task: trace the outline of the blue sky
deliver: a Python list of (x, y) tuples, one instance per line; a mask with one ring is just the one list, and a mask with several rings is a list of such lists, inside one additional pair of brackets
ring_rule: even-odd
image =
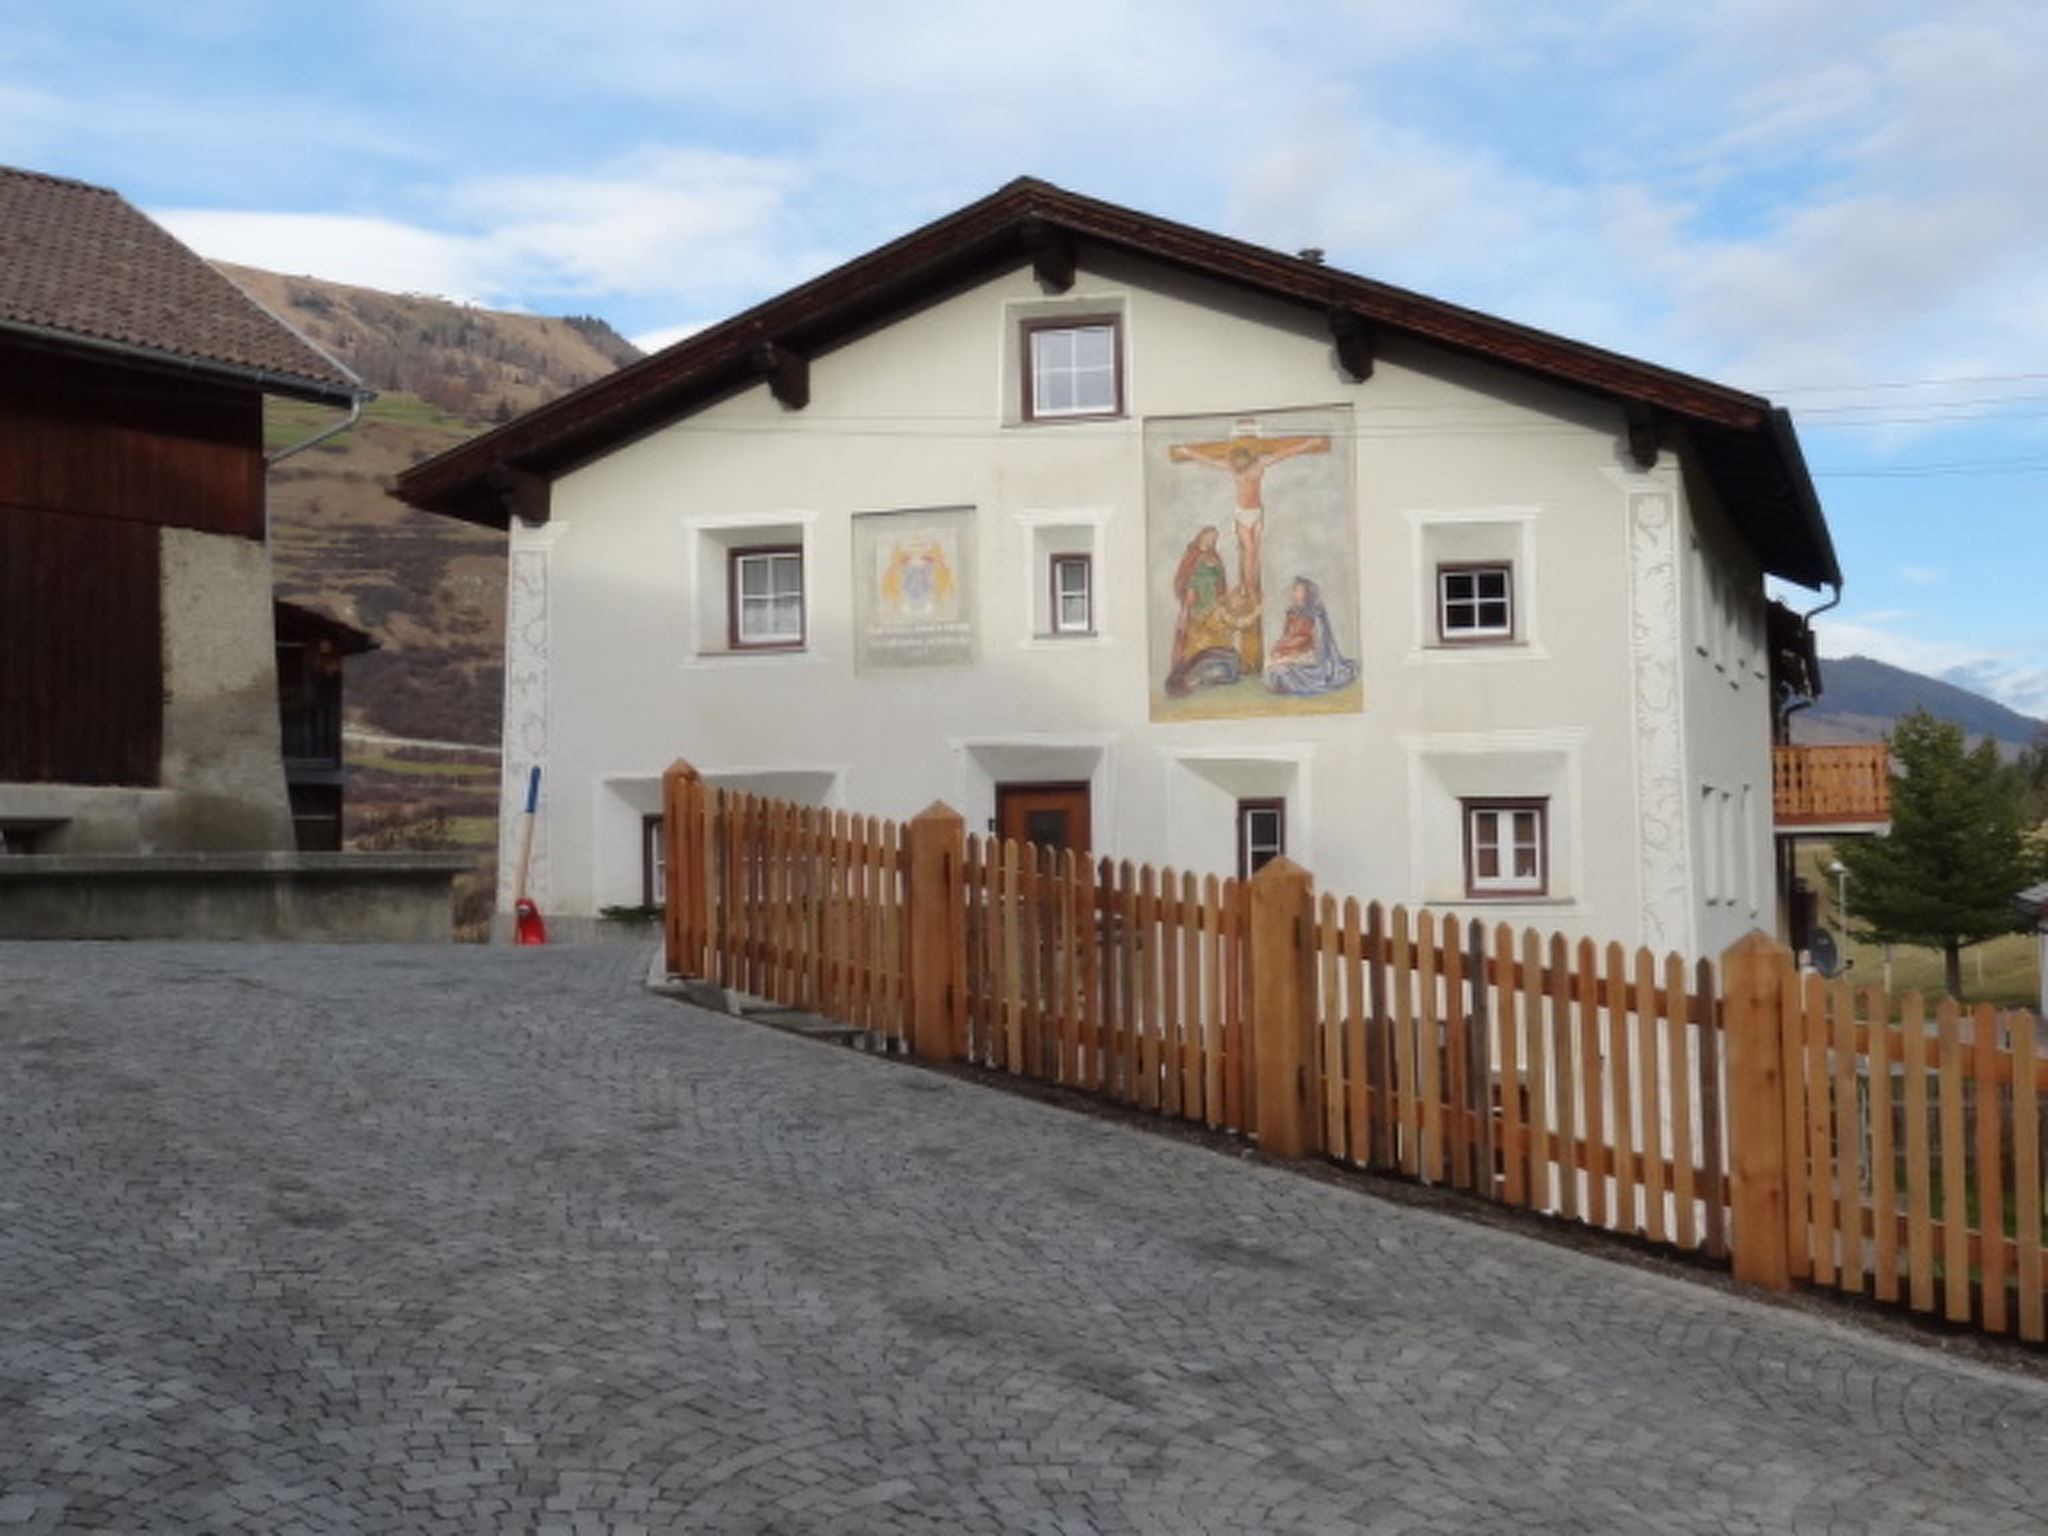
[(0, 0), (0, 162), (112, 185), (206, 255), (295, 273), (549, 313), (595, 314), (646, 343), (713, 321), (1025, 175), (1282, 249), (1322, 246), (1334, 265), (1767, 395), (1792, 409), (1848, 576), (1842, 604), (1818, 620), (1825, 654), (1864, 654), (1965, 683), (2037, 716), (2048, 706), (2048, 6), (2036, 0), (1284, 0), (1253, 7), (1236, 0), (749, 0), (362, 0), (330, 7), (243, 0)]

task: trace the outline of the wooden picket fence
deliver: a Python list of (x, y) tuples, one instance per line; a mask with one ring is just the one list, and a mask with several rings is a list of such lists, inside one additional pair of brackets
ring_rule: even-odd
[(1799, 975), (1786, 949), (1757, 934), (1714, 963), (1315, 894), (1307, 872), (1281, 859), (1246, 883), (968, 836), (958, 815), (939, 806), (902, 825), (718, 790), (678, 763), (666, 779), (668, 969), (863, 1030), (879, 1047), (986, 1067), (1257, 1140), (1262, 1149), (1400, 1175), (1721, 1261), (1762, 1286), (1824, 1285), (2042, 1342), (2042, 1060), (2030, 1016), (1940, 1008)]
[(1752, 1219), (1754, 1238), (1736, 1247), (1736, 1273), (1776, 1288), (1799, 1282), (1848, 1292), (2034, 1343), (2044, 1342), (2042, 1098), (2048, 1093), (2048, 1069), (2033, 1014), (1939, 1001), (1932, 1009), (1918, 992), (1893, 998), (1881, 989), (1797, 974), (1782, 948), (1754, 936), (1725, 956), (1726, 1026), (1738, 1081), (1750, 1084), (1732, 1143), (1737, 1155), (1757, 1162), (1764, 1203)]

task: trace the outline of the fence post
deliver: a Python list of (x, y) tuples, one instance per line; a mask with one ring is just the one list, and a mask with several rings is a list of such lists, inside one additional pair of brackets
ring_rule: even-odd
[(1315, 971), (1312, 938), (1314, 924), (1312, 880), (1308, 871), (1283, 855), (1268, 862), (1250, 881), (1251, 1053), (1255, 1097), (1253, 1123), (1261, 1149), (1279, 1157), (1298, 1158), (1320, 1150), (1321, 1117), (1311, 1111), (1314, 1040)]
[(915, 1054), (931, 1059), (952, 1060), (963, 1055), (966, 963), (965, 908), (962, 891), (965, 849), (965, 824), (961, 815), (937, 801), (907, 823), (906, 867), (907, 981), (911, 1048)]
[(1771, 1289), (1790, 1290), (1792, 1281), (1787, 1178), (1788, 1154), (1782, 1051), (1782, 993), (1789, 969), (1789, 951), (1763, 932), (1753, 931), (1722, 953), (1721, 978), (1728, 1087), (1727, 1108), (1731, 1180), (1730, 1188), (1732, 1268), (1737, 1280)]
[(665, 967), (671, 976), (698, 976), (704, 974), (707, 885), (703, 808), (704, 785), (701, 776), (688, 761), (679, 758), (664, 772), (662, 784), (664, 859), (664, 917)]

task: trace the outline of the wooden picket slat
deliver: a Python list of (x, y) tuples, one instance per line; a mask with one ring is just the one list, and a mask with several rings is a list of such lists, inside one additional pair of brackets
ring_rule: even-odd
[(1527, 1203), (1527, 1151), (1523, 1099), (1524, 1090), (1521, 996), (1514, 977), (1514, 939), (1509, 926), (1503, 922), (1492, 929), (1489, 955), (1483, 983), (1490, 995), (1494, 1049), (1498, 1059), (1497, 1109), (1498, 1113), (1499, 1196), (1503, 1203), (1518, 1207)]
[(2014, 1149), (2014, 1200), (2017, 1253), (2017, 1332), (2022, 1340), (2032, 1343), (2044, 1342), (2043, 1229), (2043, 1199), (2037, 1020), (2023, 1011), (2012, 1018), (2012, 1130)]
[(1419, 1068), (1417, 1060), (1415, 989), (1420, 966), (1410, 941), (1409, 916), (1404, 907), (1396, 906), (1390, 916), (1389, 941), (1392, 957), (1387, 974), (1393, 1049), (1394, 1074), (1388, 1097), (1388, 1112), (1393, 1124), (1396, 1166), (1405, 1175), (1416, 1177), (1423, 1175), (1420, 1129), (1416, 1096)]
[[(1667, 1242), (1667, 1186), (1665, 1152), (1665, 1106), (1661, 1090), (1660, 1051), (1664, 1034), (1656, 1006), (1656, 961), (1648, 948), (1638, 948), (1634, 956), (1633, 991), (1635, 1005), (1637, 1085), (1636, 1103), (1640, 1121), (1639, 1141), (1644, 1173), (1642, 1184), (1643, 1230), (1653, 1243)], [(1629, 1022), (1626, 1017), (1617, 1022), (1620, 1030), (1626, 1034)]]
[(1541, 937), (1532, 929), (1526, 929), (1521, 943), (1522, 987), (1521, 1012), (1526, 1024), (1526, 1048), (1522, 1053), (1527, 1069), (1528, 1089), (1522, 1098), (1525, 1135), (1524, 1157), (1526, 1184), (1524, 1203), (1532, 1210), (1547, 1211), (1562, 1207), (1561, 1184), (1554, 1176), (1551, 1146), (1557, 1127), (1552, 1105), (1551, 1067), (1554, 1059), (1550, 1044), (1550, 1000), (1544, 991)]
[(1800, 1049), (1800, 1081), (1806, 1085), (1806, 1102), (1800, 1106), (1800, 1120), (1806, 1129), (1806, 1200), (1802, 1214), (1806, 1231), (1806, 1271), (1815, 1284), (1835, 1285), (1835, 1161), (1831, 1144), (1827, 1060), (1829, 1041), (1827, 1034), (1827, 978), (1814, 976), (1805, 978), (1797, 1045)]
[(1696, 1215), (1696, 1159), (1692, 1107), (1695, 1082), (1704, 1087), (1704, 1071), (1696, 1078), (1692, 1045), (1694, 1029), (1688, 994), (1686, 965), (1675, 953), (1665, 958), (1663, 986), (1667, 1000), (1664, 1027), (1667, 1044), (1667, 1092), (1671, 1115), (1671, 1143), (1673, 1162), (1672, 1198), (1674, 1209), (1674, 1236), (1678, 1246), (1689, 1251), (1698, 1245), (1700, 1228)]
[(1717, 999), (1711, 962), (1701, 959), (1695, 965), (1693, 1036), (1699, 1051), (1698, 1079), (1701, 1110), (1700, 1138), (1703, 1178), (1701, 1194), (1704, 1217), (1703, 1245), (1705, 1253), (1716, 1258), (1728, 1256), (1729, 1161), (1724, 1112), (1726, 1081), (1724, 1054), (1724, 1020)]
[(1951, 1322), (1966, 1323), (1970, 1316), (1970, 1269), (1968, 1256), (1966, 1115), (1958, 1011), (1955, 1001), (1944, 998), (1937, 1008), (1939, 1078), (1939, 1157), (1941, 1176), (1942, 1210), (1943, 1315)]
[(1976, 1229), (1979, 1235), (1980, 1319), (1984, 1331), (2002, 1333), (2008, 1330), (2007, 1265), (2005, 1227), (2002, 1091), (1998, 1070), (1998, 1031), (1995, 1013), (1988, 1004), (1979, 1004), (1971, 1012), (1971, 1036), (1975, 1059), (1974, 1106), (1976, 1137), (1973, 1159), (1977, 1196)]
[(1587, 1075), (1580, 1072), (1574, 972), (1570, 963), (1571, 949), (1563, 935), (1552, 935), (1549, 954), (1551, 1047), (1554, 1061), (1551, 1083), (1554, 1151), (1550, 1154), (1558, 1185), (1558, 1208), (1567, 1219), (1579, 1220), (1585, 1208), (1577, 1155), (1583, 1097), (1591, 1093)]
[(1222, 881), (1219, 905), (1221, 943), (1223, 952), (1221, 1004), (1222, 1074), (1227, 1126), (1238, 1127), (1246, 1123), (1254, 1089), (1253, 1065), (1247, 1047), (1247, 1024), (1245, 1014), (1250, 988), (1245, 963), (1249, 916), (1249, 883), (1228, 877)]
[(1853, 988), (1845, 977), (1828, 988), (1833, 1074), (1832, 1147), (1836, 1199), (1834, 1221), (1840, 1247), (1838, 1287), (1859, 1293), (1864, 1289), (1865, 1261), (1863, 1250), (1862, 1190), (1865, 1186), (1862, 1158), (1862, 1109), (1857, 1091), (1859, 1062)]
[(1605, 949), (1607, 1006), (1603, 1009), (1612, 1099), (1611, 1155), (1613, 1163), (1613, 1195), (1612, 1230), (1632, 1233), (1642, 1230), (1637, 1213), (1639, 1188), (1635, 1172), (1637, 1138), (1632, 1086), (1633, 1061), (1626, 999), (1628, 976), (1623, 946), (1612, 942)]
[(1874, 1264), (1874, 1297), (1881, 1302), (1896, 1302), (1899, 1297), (1899, 1245), (1900, 1217), (1893, 1115), (1895, 1099), (1892, 1078), (1892, 1034), (1889, 1024), (1889, 999), (1880, 991), (1872, 987), (1864, 991), (1864, 1013), (1870, 1024), (1866, 1071), (1871, 1138), (1870, 1157), (1870, 1200), (1873, 1213)]
[(1910, 1299), (1913, 1309), (1929, 1313), (1937, 1308), (1935, 1277), (1935, 1244), (1932, 1214), (1934, 1165), (1931, 1154), (1928, 1084), (1928, 1037), (1921, 998), (1917, 991), (1902, 998), (1901, 1009), (1905, 1104), (1908, 1258)]
[(1568, 1152), (1567, 1163), (1584, 1169), (1586, 1196), (1586, 1221), (1597, 1228), (1608, 1225), (1608, 1188), (1604, 1153), (1607, 1133), (1606, 1101), (1608, 1073), (1600, 1026), (1600, 980), (1597, 945), (1590, 939), (1582, 939), (1577, 948), (1574, 981), (1574, 1008), (1579, 1052), (1578, 1069), (1583, 1098), (1581, 1107), (1582, 1152)]
[(1455, 918), (1445, 917), (1436, 936), (1442, 997), (1435, 1011), (1443, 1061), (1443, 1074), (1440, 1087), (1443, 1102), (1438, 1134), (1447, 1140), (1442, 1171), (1454, 1188), (1472, 1189), (1473, 1137), (1469, 1121), (1470, 1073), (1465, 1022), (1464, 949), (1460, 927)]
[(1205, 1044), (1204, 1091), (1208, 1125), (1236, 1127), (1238, 1100), (1228, 1087), (1226, 1064), (1230, 1059), (1226, 1037), (1226, 984), (1228, 944), (1224, 931), (1225, 911), (1222, 881), (1212, 873), (1203, 880), (1202, 962), (1203, 966), (1203, 1032)]

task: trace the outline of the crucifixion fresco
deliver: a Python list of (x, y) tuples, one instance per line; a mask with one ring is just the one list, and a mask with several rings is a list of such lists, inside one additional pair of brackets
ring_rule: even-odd
[[(1184, 719), (1268, 714), (1344, 712), (1358, 709), (1356, 536), (1352, 497), (1350, 412), (1344, 407), (1249, 416), (1159, 419), (1147, 423), (1148, 534), (1152, 568), (1153, 718)], [(1269, 574), (1282, 578), (1269, 592)]]

